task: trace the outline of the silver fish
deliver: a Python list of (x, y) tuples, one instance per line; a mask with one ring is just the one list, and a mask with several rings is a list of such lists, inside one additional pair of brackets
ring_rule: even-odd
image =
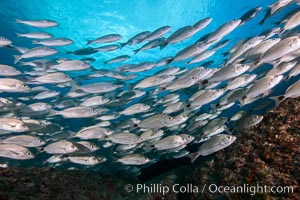
[(44, 149), (45, 152), (49, 154), (66, 154), (73, 153), (79, 150), (72, 142), (65, 140), (61, 140), (56, 142), (48, 144)]
[(58, 26), (58, 23), (53, 20), (32, 20), (28, 21), (24, 20), (16, 19), (16, 23), (26, 24), (27, 25), (35, 27), (44, 28), (53, 27)]
[(27, 147), (37, 147), (42, 146), (46, 143), (44, 141), (37, 137), (32, 136), (28, 135), (16, 135), (18, 136), (13, 136), (6, 138), (2, 140), (0, 140), (0, 143), (9, 144), (16, 144), (21, 145)]
[(65, 118), (85, 118), (94, 117), (100, 114), (100, 112), (98, 110), (90, 108), (91, 107), (85, 107), (79, 106), (77, 107), (73, 107), (65, 109), (66, 110), (58, 111), (52, 110), (49, 115), (50, 116), (60, 115), (64, 117)]
[(213, 137), (200, 146), (197, 152), (190, 154), (187, 156), (191, 159), (191, 163), (193, 163), (200, 155), (205, 156), (216, 152), (227, 147), (233, 143), (236, 139), (236, 137), (232, 135), (231, 135), (220, 134)]
[(108, 136), (107, 138), (113, 142), (113, 143), (122, 144), (137, 144), (142, 142), (142, 139), (138, 136), (134, 134), (126, 132), (122, 133), (114, 134)]
[(121, 158), (117, 159), (117, 162), (121, 162), (122, 164), (131, 165), (143, 165), (149, 162), (150, 160), (150, 159), (140, 154), (131, 154), (126, 156), (125, 156)]
[(73, 42), (72, 40), (65, 38), (58, 38), (54, 39), (51, 39), (39, 41), (33, 41), (33, 44), (40, 44), (46, 46), (64, 46), (72, 44)]
[(88, 40), (87, 45), (94, 43), (108, 43), (120, 40), (121, 38), (122, 40), (122, 36), (118, 34), (110, 34), (106, 35), (99, 37), (96, 39), (92, 40)]
[(120, 114), (125, 115), (132, 115), (140, 113), (149, 111), (150, 110), (150, 106), (145, 104), (139, 103), (132, 105), (128, 107), (122, 111), (121, 110)]
[(57, 53), (58, 53), (58, 51), (52, 48), (46, 47), (35, 47), (37, 48), (30, 49), (22, 54), (23, 55), (17, 56), (15, 58), (15, 62), (14, 62), (15, 64), (21, 60), (21, 59), (28, 58), (33, 58), (49, 56), (53, 55)]
[(50, 84), (49, 83), (53, 84), (64, 83), (68, 82), (72, 80), (69, 76), (61, 72), (58, 72), (54, 73), (50, 73), (36, 78), (33, 80), (41, 83), (46, 83)]
[(90, 64), (87, 63), (82, 61), (74, 60), (70, 60), (72, 61), (67, 61), (54, 65), (50, 66), (51, 69), (55, 69), (61, 71), (70, 71), (85, 70), (90, 68)]
[(33, 39), (49, 39), (53, 37), (51, 34), (44, 32), (29, 32), (31, 33), (26, 33), (20, 34), (22, 33), (17, 33), (18, 38), (19, 37), (23, 37)]
[(34, 157), (34, 156), (27, 148), (17, 144), (0, 144), (0, 157), (4, 157), (19, 160), (24, 160), (33, 159)]
[(1, 117), (3, 118), (0, 118), (0, 130), (2, 130), (12, 132), (24, 132), (29, 131), (29, 129), (27, 125), (25, 123), (18, 119), (5, 117)]
[(85, 128), (84, 128), (75, 134), (74, 135), (73, 137), (77, 137), (81, 139), (103, 139), (107, 136), (112, 134), (112, 131), (102, 127), (94, 126), (90, 126)]
[(24, 82), (23, 82), (19, 80), (10, 78), (0, 78), (0, 91), (5, 92), (26, 92), (30, 91), (29, 85), (28, 87)]
[(17, 69), (13, 67), (8, 65), (4, 65), (0, 64), (0, 76), (16, 76), (21, 74), (22, 72)]
[(70, 162), (82, 165), (91, 166), (101, 163), (106, 161), (107, 159), (103, 157), (93, 156), (67, 156), (68, 161), (70, 161)]
[(0, 47), (8, 46), (12, 44), (12, 41), (11, 41), (6, 38), (0, 36)]
[(157, 39), (161, 37), (167, 33), (171, 30), (171, 27), (169, 26), (164, 26), (162, 27), (161, 27), (157, 29), (147, 36), (144, 40), (149, 41), (151, 41)]

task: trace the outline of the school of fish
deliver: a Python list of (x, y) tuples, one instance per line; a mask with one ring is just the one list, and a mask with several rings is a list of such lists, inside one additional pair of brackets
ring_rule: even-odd
[[(124, 38), (121, 34), (113, 33), (88, 40), (84, 48), (66, 52), (60, 52), (54, 47), (71, 45), (73, 41), (67, 38), (57, 38), (46, 32), (44, 28), (55, 28), (60, 24), (52, 20), (16, 20), (17, 26), (27, 26), (39, 28), (41, 32), (17, 33), (17, 37), (25, 37), (37, 46), (31, 49), (17, 46), (8, 38), (0, 37), (0, 48), (15, 49), (15, 62), (10, 65), (0, 64), (0, 157), (1, 165), (12, 166), (21, 166), (28, 160), (35, 165), (67, 168), (71, 169), (86, 167), (93, 169), (105, 167), (107, 171), (113, 166), (139, 176), (141, 168), (148, 166), (162, 159), (173, 159), (188, 157), (193, 162), (200, 156), (206, 156), (230, 146), (236, 139), (235, 134), (257, 124), (262, 120), (264, 109), (276, 106), (285, 98), (295, 98), (300, 96), (300, 80), (296, 80), (300, 73), (300, 13), (300, 0), (280, 0), (266, 8), (258, 7), (249, 10), (238, 19), (233, 19), (220, 26), (214, 31), (198, 39), (182, 49), (175, 49), (175, 55), (155, 61), (126, 64), (121, 63), (143, 52), (155, 48), (170, 48), (174, 44), (187, 40), (213, 23), (213, 19), (209, 17), (201, 19), (193, 24), (173, 31), (171, 26), (163, 26), (155, 30), (138, 33), (123, 43), (115, 43)], [(228, 35), (254, 18), (261, 12), (267, 12), (260, 23), (262, 25), (279, 11), (290, 5), (295, 5), (295, 9), (285, 15), (276, 27), (250, 38), (245, 38), (233, 44)], [(60, 57), (52, 58), (59, 53), (72, 54), (79, 56), (91, 55), (100, 52), (108, 52), (138, 44), (132, 55), (120, 55), (107, 60), (100, 67), (92, 66), (95, 59), (91, 57), (75, 60)], [(215, 66), (209, 58), (228, 44), (234, 45), (224, 55), (224, 64)], [(279, 96), (274, 95), (275, 88), (282, 83), (288, 84), (288, 88)], [(197, 145), (198, 151), (190, 152), (190, 145)], [(118, 66), (114, 68), (107, 67), (110, 63)]]

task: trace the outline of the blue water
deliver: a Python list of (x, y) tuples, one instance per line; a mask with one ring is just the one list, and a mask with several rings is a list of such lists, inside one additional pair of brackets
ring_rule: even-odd
[[(0, 0), (0, 36), (10, 39), (15, 46), (32, 48), (37, 46), (32, 44), (31, 39), (17, 37), (17, 33), (24, 33), (42, 31), (48, 32), (57, 38), (68, 38), (74, 41), (74, 44), (63, 47), (54, 47), (59, 50), (59, 53), (46, 59), (62, 58), (81, 59), (87, 57), (92, 57), (97, 60), (91, 64), (97, 69), (106, 68), (110, 69), (115, 68), (122, 64), (145, 62), (151, 61), (156, 62), (162, 58), (168, 56), (173, 56), (179, 51), (185, 47), (192, 44), (202, 36), (215, 30), (223, 24), (234, 19), (238, 19), (247, 11), (258, 6), (262, 6), (263, 10), (253, 19), (241, 27), (239, 27), (223, 39), (231, 39), (230, 44), (220, 50), (208, 60), (214, 61), (213, 67), (219, 67), (224, 61), (223, 53), (227, 52), (235, 43), (242, 39), (256, 36), (269, 29), (274, 27), (274, 23), (280, 21), (281, 18), (293, 8), (290, 6), (278, 13), (270, 19), (262, 26), (258, 24), (265, 15), (267, 5), (274, 3), (276, 0), (250, 0), (246, 1), (238, 0), (132, 0), (108, 0), (104, 1), (88, 0), (78, 0), (74, 1), (68, 0)], [(167, 25), (173, 27), (167, 36), (184, 26), (191, 25), (206, 17), (212, 17), (213, 21), (204, 29), (192, 37), (180, 43), (168, 46), (161, 51), (157, 48), (144, 51), (134, 55), (133, 50), (137, 49), (145, 43), (136, 45), (128, 46), (118, 50), (106, 53), (102, 52), (87, 56), (78, 56), (65, 53), (87, 47), (87, 41), (107, 34), (116, 33), (122, 35), (123, 39), (117, 42), (125, 42), (130, 38), (138, 33), (145, 31), (153, 31), (158, 28)], [(42, 29), (32, 27), (16, 23), (16, 19), (28, 20), (45, 19), (55, 20), (59, 23), (58, 27)], [(18, 64), (14, 65), (14, 59), (13, 55), (17, 55), (17, 52), (8, 48), (0, 48), (0, 63), (10, 65), (22, 69)], [(62, 122), (68, 124), (68, 128), (73, 131), (77, 131), (84, 126), (93, 124), (87, 119), (82, 120), (66, 120)], [(104, 61), (119, 55), (126, 55), (131, 55), (130, 59), (121, 63), (103, 65)], [(164, 67), (141, 73), (145, 77)], [(184, 67), (184, 62), (179, 62), (174, 65)], [(91, 44), (92, 47), (103, 46), (100, 44)], [(59, 119), (54, 121), (59, 124)], [(27, 161), (29, 166), (31, 161)], [(36, 159), (34, 162), (39, 163)], [(30, 59), (23, 60), (30, 61)]]

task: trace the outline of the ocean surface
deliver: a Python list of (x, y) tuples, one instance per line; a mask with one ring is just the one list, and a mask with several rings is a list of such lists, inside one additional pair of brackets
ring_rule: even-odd
[[(264, 18), (268, 5), (275, 3), (275, 0), (253, 0), (249, 1), (235, 0), (128, 0), (79, 0), (75, 1), (67, 0), (0, 0), (0, 36), (11, 40), (14, 46), (32, 48), (40, 46), (32, 43), (32, 39), (18, 37), (17, 33), (42, 32), (50, 33), (56, 38), (67, 38), (73, 41), (73, 44), (60, 47), (53, 47), (60, 52), (52, 56), (44, 57), (48, 60), (62, 58), (77, 60), (88, 58), (96, 59), (91, 64), (94, 70), (90, 71), (65, 72), (81, 85), (106, 81), (116, 81), (112, 78), (101, 77), (97, 79), (80, 79), (81, 75), (94, 73), (98, 69), (107, 69), (112, 70), (124, 64), (135, 64), (143, 62), (158, 62), (162, 57), (173, 56), (184, 48), (194, 43), (203, 36), (214, 31), (223, 24), (232, 20), (238, 19), (249, 10), (259, 6), (263, 7), (256, 17), (224, 37), (230, 40), (229, 44), (219, 50), (212, 56), (203, 62), (192, 64), (187, 67), (184, 60), (170, 65), (190, 69), (199, 66), (207, 61), (214, 61), (208, 68), (218, 68), (226, 61), (224, 54), (235, 44), (241, 40), (257, 36), (263, 32), (277, 26), (276, 23), (280, 22), (283, 16), (295, 9), (296, 5), (290, 5), (285, 8), (269, 19), (262, 25), (258, 23)], [(95, 44), (87, 45), (87, 41), (109, 34), (119, 34), (124, 37), (113, 44), (123, 43), (138, 33), (145, 31), (153, 31), (162, 26), (171, 26), (171, 31), (167, 33), (166, 37), (182, 27), (193, 24), (206, 17), (211, 17), (212, 21), (209, 25), (190, 38), (176, 44), (169, 45), (162, 49), (157, 48), (151, 49), (134, 54), (134, 51), (146, 43), (128, 45), (115, 51), (101, 52), (89, 55), (75, 55), (66, 53), (88, 47), (99, 47), (107, 44)], [(115, 164), (114, 160), (124, 155), (113, 153), (112, 147), (106, 148), (101, 147), (96, 154), (105, 156), (108, 161), (89, 168), (110, 173), (126, 169), (126, 165)], [(50, 121), (64, 128), (64, 131), (76, 132), (85, 127), (97, 124), (94, 120), (89, 118), (83, 119), (66, 119), (58, 116)], [(50, 155), (45, 153), (38, 154), (39, 149), (31, 149), (38, 155), (36, 159), (23, 161), (0, 158), (1, 163), (7, 163), (12, 166), (32, 166), (43, 167)], [(2, 47), (0, 51), (0, 63), (12, 66), (22, 71), (28, 70), (27, 66), (20, 66), (19, 63), (14, 64), (14, 55), (21, 55), (13, 48)], [(58, 27), (44, 28), (38, 28), (16, 23), (16, 19), (25, 20), (51, 19), (59, 23)], [(124, 89), (117, 90), (117, 93), (123, 91), (130, 90), (130, 87), (143, 78), (148, 77), (168, 66), (164, 66), (137, 73), (138, 77), (134, 80), (130, 80)], [(120, 55), (128, 55), (132, 58), (120, 63), (103, 64), (107, 60)], [(282, 94), (285, 88), (297, 79), (292, 79), (290, 83), (283, 82), (272, 91), (274, 95)], [(56, 85), (44, 84), (49, 89), (55, 89), (61, 92), (59, 99), (69, 92), (70, 87), (56, 87)], [(108, 107), (110, 115), (140, 101), (136, 98), (135, 101), (122, 105), (117, 108)], [(241, 109), (240, 105), (235, 105), (234, 107), (223, 112), (222, 116), (230, 117)], [(0, 93), (0, 97), (9, 97), (16, 100), (19, 96), (28, 97), (28, 94), (14, 94)], [(124, 116), (111, 121), (112, 130), (127, 117)], [(88, 168), (87, 166), (79, 166), (72, 163), (63, 164), (63, 168)], [(267, 98), (242, 108), (247, 111), (259, 104)], [(25, 100), (19, 99), (19, 101), (28, 104), (39, 102), (38, 100)], [(159, 155), (150, 155), (153, 162), (161, 160)], [(189, 95), (182, 94), (181, 102), (188, 101)], [(51, 104), (55, 104), (55, 98), (41, 101)], [(40, 135), (45, 141), (52, 137), (50, 132), (48, 135)], [(160, 113), (163, 109), (159, 107), (153, 112)], [(256, 112), (256, 114), (264, 114), (266, 109)], [(154, 102), (148, 101), (149, 106), (154, 106)], [(150, 89), (146, 89), (147, 95), (151, 95)], [(196, 150), (199, 144), (195, 143), (193, 149)], [(24, 61), (32, 61), (37, 58), (21, 60)], [(160, 164), (155, 163), (155, 167), (159, 168)], [(183, 92), (188, 94), (188, 88)], [(167, 133), (172, 136), (172, 130)], [(190, 164), (184, 160), (183, 164)], [(131, 169), (135, 175), (135, 168)], [(99, 146), (105, 143), (101, 142)]]

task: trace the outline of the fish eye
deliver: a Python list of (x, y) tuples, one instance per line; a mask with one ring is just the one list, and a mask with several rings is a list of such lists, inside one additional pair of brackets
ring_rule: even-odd
[(22, 127), (24, 128), (28, 127), (24, 124), (22, 124)]
[(232, 137), (228, 136), (227, 135), (227, 139), (230, 139)]
[(73, 145), (70, 146), (72, 147), (70, 148), (75, 149), (75, 146)]
[(27, 155), (31, 155), (31, 153), (30, 152), (26, 152)]
[(42, 143), (42, 140), (39, 139), (38, 142), (41, 143)]
[(22, 84), (22, 87), (27, 87), (27, 85), (26, 84)]

